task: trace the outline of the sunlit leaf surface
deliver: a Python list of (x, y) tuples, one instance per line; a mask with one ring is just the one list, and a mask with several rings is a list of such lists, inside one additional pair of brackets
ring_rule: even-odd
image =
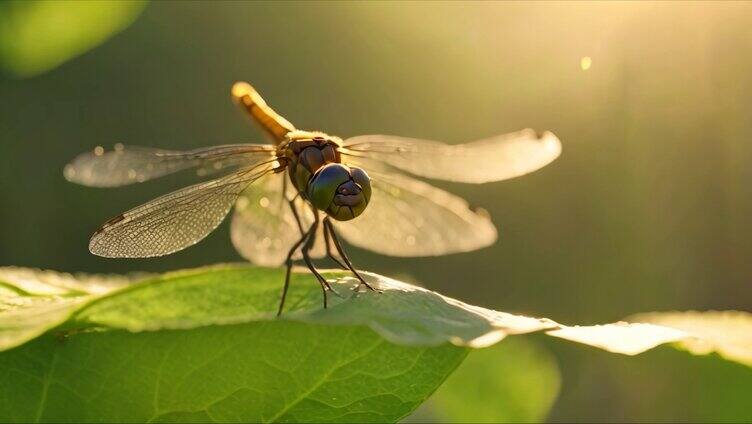
[(702, 355), (715, 352), (728, 359), (752, 366), (752, 314), (738, 311), (712, 311), (702, 312), (690, 311), (686, 312), (649, 313), (632, 316), (629, 320), (649, 323), (679, 329), (693, 336), (681, 340), (679, 346), (695, 354)]
[(146, 0), (104, 1), (62, 1), (14, 0), (0, 4), (0, 65), (13, 74), (20, 76), (32, 76), (50, 70), (100, 44), (129, 25), (138, 15), (146, 4)]
[(130, 279), (120, 276), (77, 276), (53, 272), (11, 267), (0, 268), (0, 350), (4, 350), (25, 342), (65, 322), (75, 310), (89, 300), (127, 284)]
[[(330, 295), (330, 309), (321, 309), (321, 290), (308, 273), (294, 273), (285, 314), (280, 320), (274, 316), (284, 275), (283, 270), (242, 265), (223, 265), (142, 277), (78, 276), (16, 268), (0, 268), (0, 349), (8, 351), (0, 354), (0, 421), (77, 420), (142, 421), (146, 420), (339, 421), (396, 421), (422, 403), (462, 361), (471, 347), (488, 347), (509, 335), (542, 332), (619, 353), (636, 354), (663, 343), (676, 342), (698, 354), (716, 350), (728, 359), (748, 363), (750, 349), (749, 314), (653, 314), (636, 317), (633, 322), (569, 328), (550, 320), (504, 313), (470, 305), (415, 286), (370, 273), (366, 277), (384, 293), (354, 292), (355, 280), (339, 272), (328, 272), (338, 296)], [(497, 419), (523, 420), (543, 417), (556, 390), (555, 366), (550, 361), (540, 369), (543, 388), (533, 394), (538, 408), (520, 409), (510, 392), (506, 412)], [(494, 364), (495, 348), (483, 351), (465, 373), (488, 363), (485, 385), (502, 384), (492, 378), (494, 372), (509, 374), (505, 384), (518, 385), (508, 366), (529, 369), (535, 361), (548, 361), (534, 352), (526, 356), (529, 366), (522, 360), (505, 362), (501, 353)], [(491, 412), (478, 409), (477, 420), (489, 420)], [(452, 406), (446, 402), (445, 417), (452, 418)], [(471, 378), (460, 373), (456, 381)]]
[[(369, 327), (391, 342), (406, 345), (438, 345), (448, 342), (457, 346), (484, 347), (494, 344), (509, 335), (545, 331), (550, 335), (595, 346), (612, 352), (633, 355), (665, 343), (679, 342), (694, 352), (716, 350), (727, 353), (728, 359), (746, 362), (751, 349), (750, 314), (741, 312), (719, 312), (657, 313), (637, 315), (625, 322), (588, 326), (566, 326), (550, 320), (506, 313), (466, 304), (435, 292), (372, 273), (364, 273), (369, 282), (384, 292), (352, 291), (358, 281), (338, 271), (325, 274), (333, 281), (336, 294), (329, 293), (330, 309), (321, 309), (321, 291), (306, 273), (294, 273), (286, 309), (282, 319), (317, 324), (360, 325)], [(104, 327), (134, 331), (195, 328), (205, 326), (273, 320), (284, 277), (283, 270), (242, 265), (220, 265), (168, 273), (158, 276), (79, 276), (11, 267), (0, 269), (0, 332), (8, 329), (33, 331), (38, 334), (66, 322), (66, 327)], [(28, 338), (5, 335), (2, 350), (23, 343)], [(27, 321), (18, 317), (36, 317)], [(62, 318), (57, 311), (67, 311)]]
[(690, 336), (685, 332), (672, 328), (642, 323), (617, 322), (611, 324), (588, 326), (564, 326), (560, 329), (547, 332), (549, 335), (594, 346), (611, 352), (632, 355), (638, 354), (662, 344), (679, 341)]

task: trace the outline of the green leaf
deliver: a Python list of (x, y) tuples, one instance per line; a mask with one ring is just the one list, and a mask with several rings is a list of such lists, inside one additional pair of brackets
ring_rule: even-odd
[(545, 420), (558, 395), (561, 378), (556, 360), (547, 350), (532, 342), (518, 337), (485, 349), (474, 350), (437, 391), (409, 420), (413, 422), (541, 422)]
[[(741, 360), (751, 335), (743, 330), (734, 338), (717, 337), (734, 326), (723, 320), (710, 321), (703, 331), (639, 322), (580, 327), (563, 326), (551, 320), (514, 315), (478, 307), (375, 274), (365, 273), (369, 283), (384, 292), (356, 291), (358, 281), (340, 272), (325, 272), (338, 296), (329, 293), (330, 308), (321, 309), (321, 288), (309, 274), (294, 272), (283, 318), (275, 317), (285, 270), (239, 265), (222, 265), (151, 276), (78, 276), (17, 268), (0, 268), (0, 352), (0, 396), (0, 421), (392, 421), (405, 417), (426, 399), (463, 360), (471, 347), (488, 347), (510, 335), (539, 332), (596, 346), (616, 353), (635, 354), (667, 342), (707, 341), (720, 351), (734, 345), (732, 359)], [(522, 354), (526, 359), (504, 359), (504, 343), (496, 356), (495, 349), (481, 351), (465, 372), (489, 376), (482, 384), (509, 384), (500, 395), (509, 401), (498, 419), (522, 419), (545, 415), (546, 403), (558, 386), (550, 367), (534, 365), (546, 361), (533, 354)], [(534, 368), (550, 377), (540, 390), (519, 401), (513, 388), (524, 384), (504, 368), (514, 362), (518, 370)], [(493, 370), (510, 373), (506, 381), (491, 379)], [(453, 414), (452, 401), (446, 400), (445, 416)], [(749, 314), (738, 313), (740, 324), (748, 323)], [(474, 378), (458, 375), (461, 387)], [(478, 408), (478, 421), (492, 413)]]
[(46, 72), (79, 55), (97, 46), (132, 23), (146, 5), (146, 1), (136, 0), (110, 1), (106, 0), (92, 1), (12, 1), (0, 4), (0, 64), (8, 71), (18, 76), (27, 77)]
[[(16, 269), (3, 269), (0, 276), (7, 291), (2, 299), (5, 311), (0, 317), (0, 328), (28, 329), (11, 344), (15, 345), (66, 320), (62, 330), (0, 354), (0, 421), (207, 421), (396, 421), (421, 404), (466, 356), (467, 349), (440, 343), (436, 346), (411, 347), (393, 344), (366, 327), (355, 324), (346, 326), (302, 323), (304, 311), (317, 311), (321, 306), (321, 291), (308, 274), (294, 274), (288, 304), (293, 311), (280, 321), (274, 317), (284, 275), (283, 270), (225, 266), (164, 274), (125, 287), (125, 280), (93, 276), (81, 281), (67, 275)], [(46, 306), (24, 302), (39, 297), (64, 312), (52, 314)], [(353, 285), (352, 279), (336, 284), (344, 296)], [(37, 320), (16, 320), (19, 311), (35, 316)], [(345, 300), (334, 297), (332, 311)]]
[(0, 422), (47, 421), (217, 421), (272, 422), (369, 421), (394, 422), (417, 407), (464, 358), (467, 350), (452, 346), (430, 347), (407, 347), (390, 344), (373, 332), (359, 327), (317, 326), (280, 321), (270, 321), (182, 330), (133, 333), (122, 331), (93, 332), (72, 336), (63, 340), (45, 337), (0, 355)]

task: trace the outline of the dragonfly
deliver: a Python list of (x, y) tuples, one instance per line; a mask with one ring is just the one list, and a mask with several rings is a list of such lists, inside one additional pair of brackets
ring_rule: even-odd
[(232, 209), (231, 240), (239, 254), (255, 264), (287, 267), (277, 314), (283, 313), (293, 262), (301, 258), (322, 288), (324, 309), (332, 287), (312, 261), (325, 256), (359, 280), (356, 292), (363, 287), (374, 291), (351, 262), (339, 237), (352, 245), (386, 255), (402, 257), (434, 256), (471, 251), (491, 245), (497, 238), (497, 230), (486, 211), (471, 208), (465, 200), (418, 178), (477, 184), (515, 178), (542, 168), (560, 156), (561, 143), (553, 133), (528, 129), (456, 145), (420, 139), (383, 135), (363, 135), (344, 139), (318, 131), (299, 130), (270, 107), (251, 84), (238, 81), (231, 89), (233, 100), (257, 123), (271, 144), (232, 144), (180, 151), (117, 144), (109, 151), (99, 146), (74, 158), (64, 169), (64, 176), (71, 182), (93, 187), (115, 187), (138, 183), (190, 169), (209, 179), (164, 195), (110, 219), (94, 232), (88, 246), (92, 254), (112, 258), (138, 258), (164, 256), (196, 244), (218, 227)]

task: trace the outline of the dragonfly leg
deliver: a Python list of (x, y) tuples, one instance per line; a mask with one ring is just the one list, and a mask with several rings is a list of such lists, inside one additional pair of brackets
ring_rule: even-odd
[(341, 245), (334, 229), (333, 225), (329, 219), (329, 217), (325, 217), (323, 221), (323, 225), (328, 228), (328, 232), (331, 236), (334, 243), (334, 245), (340, 256), (346, 264), (348, 269), (353, 273), (360, 282), (360, 283), (356, 289), (356, 291), (363, 285), (372, 291), (381, 292), (381, 291), (374, 288), (369, 284), (365, 280), (358, 272), (354, 267), (345, 253)]
[(327, 306), (327, 290), (336, 293), (322, 275), (318, 271), (313, 264), (310, 255), (310, 251), (313, 247), (315, 242), (317, 227), (318, 229), (319, 221), (318, 212), (314, 210), (314, 221), (309, 230), (309, 235), (301, 250), (303, 258), (308, 267), (317, 279), (321, 286), (323, 294), (323, 304), (325, 309)]
[(281, 315), (284, 305), (289, 286), (292, 266), (293, 264), (292, 257), (297, 249), (305, 242), (309, 235), (311, 230), (303, 233), (301, 237), (292, 247), (289, 251), (287, 255), (285, 263), (286, 265), (286, 272), (285, 281), (281, 298), (277, 314), (277, 316)]
[(284, 178), (283, 183), (283, 191), (282, 195), (288, 203), (295, 219), (301, 235), (305, 234), (301, 220), (298, 212), (294, 202), (299, 194), (291, 199), (287, 199), (286, 195), (287, 187), (287, 182), (288, 182), (287, 178)]
[(345, 265), (338, 259), (334, 255), (332, 251), (332, 243), (329, 226), (325, 224), (323, 226), (326, 250), (326, 253), (329, 258), (337, 264), (340, 268), (344, 270), (350, 269)]

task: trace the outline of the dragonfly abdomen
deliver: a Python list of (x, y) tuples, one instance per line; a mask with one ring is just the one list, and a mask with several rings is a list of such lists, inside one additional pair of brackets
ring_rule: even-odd
[(264, 100), (254, 88), (249, 84), (245, 82), (239, 82), (234, 84), (232, 91), (233, 97), (237, 103), (243, 107), (256, 122), (276, 143), (280, 143), (285, 140), (288, 133), (295, 131), (295, 127), (291, 123), (268, 106)]

